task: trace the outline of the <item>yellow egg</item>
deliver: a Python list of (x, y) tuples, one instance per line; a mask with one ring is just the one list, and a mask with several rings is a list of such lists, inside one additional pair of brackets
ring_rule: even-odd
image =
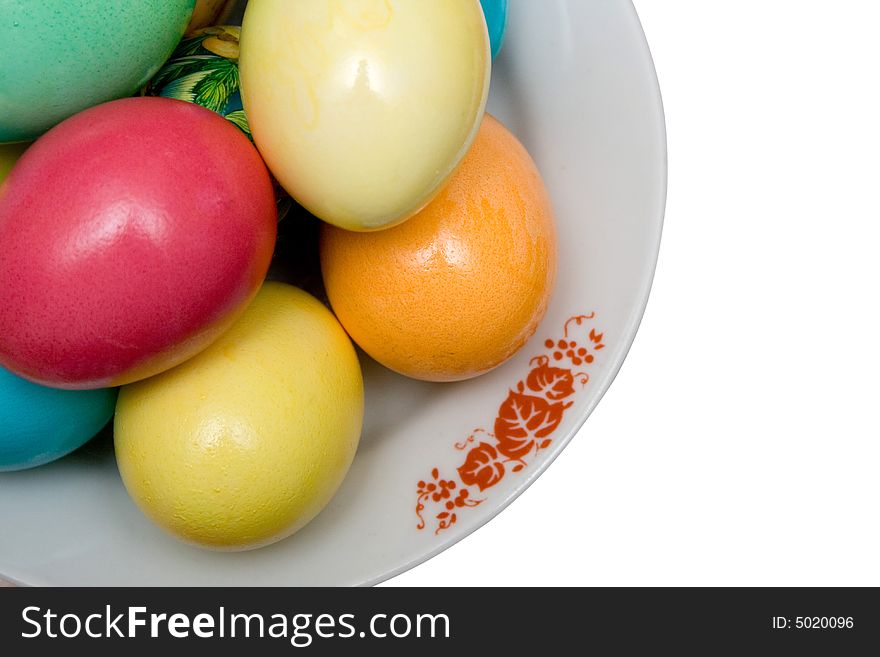
[(249, 0), (242, 29), (240, 68), (243, 100), (257, 146), (277, 179), (293, 197), (319, 218), (348, 230), (377, 230), (405, 221), (433, 198), (467, 152), (482, 118), (488, 93), (491, 63), (489, 38), (480, 3), (474, 0)]
[(330, 311), (310, 295), (289, 285), (267, 282), (245, 314), (224, 336), (195, 358), (157, 377), (121, 389), (115, 423), (115, 452), (125, 486), (141, 510), (159, 525), (186, 542), (217, 549), (242, 550), (263, 546), (289, 536), (310, 521), (331, 499), (348, 470), (359, 441), (363, 416), (363, 383), (358, 359), (349, 339)]

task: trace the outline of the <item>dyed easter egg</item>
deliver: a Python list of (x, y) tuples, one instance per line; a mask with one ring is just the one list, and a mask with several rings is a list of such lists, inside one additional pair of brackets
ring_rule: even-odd
[(508, 12), (508, 0), (480, 0), (486, 20), (491, 44), (492, 58), (496, 57), (500, 51), (502, 46), (506, 29)]
[(117, 386), (161, 372), (198, 353), (230, 326), (260, 287), (271, 259), (276, 235), (275, 202), (269, 175), (255, 148), (237, 128), (213, 112), (191, 104), (160, 98), (131, 98), (100, 105), (70, 118), (36, 141), (20, 159), (0, 191), (0, 364), (26, 379), (55, 387), (78, 389)]
[(211, 26), (221, 24), (226, 21), (235, 7), (237, 0), (196, 0), (195, 7), (189, 25), (186, 30), (186, 35), (189, 36), (202, 29)]
[(0, 144), (0, 185), (11, 170), (15, 163), (24, 152), (30, 143), (17, 143), (15, 144)]
[(426, 208), (404, 224), (376, 233), (354, 233), (325, 225), (321, 239), (321, 263), (327, 292), (335, 313), (350, 335), (370, 356), (391, 369), (414, 378), (436, 381), (452, 381), (470, 378), (490, 370), (512, 356), (535, 331), (546, 310), (556, 277), (556, 235), (551, 203), (539, 173), (525, 149), (503, 125), (487, 114), (471, 151), (443, 191)]
[(0, 0), (0, 39), (4, 54), (0, 59), (0, 143), (32, 139), (76, 112), (106, 101), (132, 95), (154, 75), (176, 46), (191, 16), (195, 0), (139, 0), (135, 2), (122, 2), (115, 0), (67, 0), (63, 1)]
[(242, 106), (238, 66), (239, 52), (240, 26), (218, 26), (203, 29), (181, 41), (169, 60), (157, 74), (146, 88), (146, 95), (159, 96), (198, 104), (223, 116), (237, 126), (251, 139), (251, 132)]
[(331, 499), (347, 472), (359, 442), (364, 408), (363, 383), (357, 355), (344, 330), (326, 307), (311, 296), (290, 285), (268, 282), (239, 321), (212, 346), (186, 363), (159, 376), (121, 389), (115, 423), (115, 445), (117, 460), (125, 486), (141, 510), (156, 523), (184, 541), (215, 549), (242, 550), (263, 546), (289, 536), (310, 521)]
[[(238, 67), (240, 26), (216, 26), (199, 30), (181, 42), (169, 60), (145, 89), (143, 93), (197, 104), (218, 113), (238, 127), (252, 141), (250, 128), (242, 106)], [(279, 221), (287, 214), (292, 204), (290, 197), (273, 178)]]
[(26, 469), (43, 465), (62, 457), (77, 449), (94, 436), (106, 425), (114, 413), (117, 391), (113, 389), (86, 391), (67, 391), (43, 387), (24, 380), (0, 367), (0, 472)]
[(489, 86), (491, 58), (485, 23), (479, 4), (473, 0), (426, 2), (422, 0), (359, 0), (347, 3), (334, 0), (250, 0), (244, 18), (240, 64), (243, 100), (255, 141), (273, 174), (294, 199), (323, 220), (351, 230), (376, 230), (402, 222), (423, 207), (436, 194), (469, 149), (483, 113)]

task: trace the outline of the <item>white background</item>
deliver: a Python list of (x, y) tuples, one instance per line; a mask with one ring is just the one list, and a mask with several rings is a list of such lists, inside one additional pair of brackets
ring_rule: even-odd
[(880, 4), (872, 0), (636, 0), (656, 64), (667, 112), (670, 176), (665, 232), (654, 289), (639, 335), (616, 382), (578, 436), (543, 477), (498, 518), (440, 556), (389, 583), (399, 585), (880, 585), (880, 429), (880, 293)]

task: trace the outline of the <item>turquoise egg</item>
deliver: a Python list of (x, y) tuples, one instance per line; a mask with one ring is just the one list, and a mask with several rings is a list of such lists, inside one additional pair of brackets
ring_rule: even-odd
[(0, 143), (30, 140), (77, 112), (103, 102), (131, 95), (141, 88), (158, 70), (174, 49), (184, 32), (195, 6), (195, 0), (0, 0), (0, 42), (3, 54), (0, 58)]
[(98, 433), (114, 415), (117, 389), (73, 391), (51, 389), (28, 382), (0, 367), (0, 472), (21, 470), (39, 466), (63, 457), (81, 446)]
[(491, 44), (492, 54), (493, 58), (497, 56), (501, 49), (503, 42), (506, 29), (508, 10), (508, 0), (481, 0), (482, 5), (488, 28)]

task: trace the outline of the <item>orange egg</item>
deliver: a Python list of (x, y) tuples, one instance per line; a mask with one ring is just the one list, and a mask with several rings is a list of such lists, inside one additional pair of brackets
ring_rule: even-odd
[(556, 277), (557, 247), (553, 213), (549, 197), (536, 166), (523, 146), (500, 122), (487, 114), (472, 148), (444, 190), (426, 208), (402, 225), (374, 233), (354, 233), (327, 225), (322, 229), (321, 262), (327, 293), (338, 318), (354, 340), (372, 357), (394, 371), (419, 379), (441, 381), (463, 380), (485, 373), (509, 359), (535, 331), (546, 310)]

